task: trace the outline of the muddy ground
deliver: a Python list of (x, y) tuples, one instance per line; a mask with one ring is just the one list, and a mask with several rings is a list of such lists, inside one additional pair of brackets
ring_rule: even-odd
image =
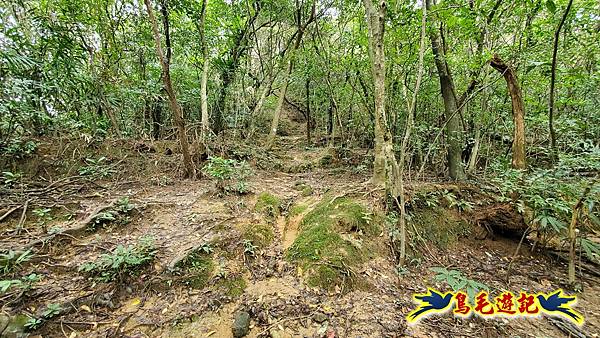
[[(233, 337), (232, 326), (235, 314), (245, 310), (250, 316), (249, 337), (566, 337), (570, 332), (594, 338), (600, 333), (600, 285), (598, 277), (583, 271), (577, 308), (587, 320), (582, 328), (575, 329), (561, 321), (546, 317), (514, 320), (459, 319), (446, 315), (425, 319), (417, 325), (407, 325), (406, 316), (415, 307), (411, 294), (425, 291), (428, 286), (449, 291), (447, 283), (435, 281), (431, 266), (455, 269), (472, 279), (487, 285), (494, 295), (502, 290), (541, 292), (566, 287), (566, 263), (543, 251), (531, 251), (527, 241), (513, 265), (506, 284), (506, 270), (520, 238), (488, 235), (477, 220), (488, 204), (469, 194), (474, 210), (462, 211), (439, 204), (432, 209), (439, 216), (410, 225), (411, 257), (405, 269), (398, 269), (383, 218), (373, 216), (371, 220), (379, 230), (373, 237), (374, 253), (355, 267), (348, 267), (348, 278), (356, 282), (317, 286), (309, 285), (302, 265), (290, 259), (288, 253), (298, 237), (303, 218), (326, 198), (352, 199), (374, 215), (382, 215), (383, 207), (379, 190), (369, 184), (370, 172), (359, 163), (335, 163), (324, 149), (295, 146), (297, 139), (289, 138), (285, 146), (278, 149), (283, 165), (266, 170), (254, 163), (254, 175), (248, 179), (248, 194), (222, 194), (208, 178), (180, 181), (175, 175), (178, 165), (174, 156), (169, 163), (160, 152), (137, 154), (148, 165), (160, 163), (173, 169), (166, 174), (145, 172), (125, 178), (118, 172), (98, 180), (30, 187), (20, 193), (12, 189), (3, 195), (2, 214), (19, 207), (0, 223), (0, 248), (5, 252), (31, 250), (29, 258), (3, 274), (2, 279), (18, 280), (35, 273), (40, 279), (27, 288), (11, 287), (0, 296), (3, 322), (13, 321), (2, 336), (63, 337)], [(137, 245), (142, 238), (153, 238), (154, 256), (138, 268), (125, 271), (107, 282), (81, 269), (82, 264), (93, 261), (103, 254), (110, 254), (119, 246)], [(80, 223), (103, 206), (109, 206), (126, 196), (132, 208), (110, 220), (80, 231), (62, 232)], [(189, 274), (174, 269), (189, 254), (201, 249), (208, 273), (191, 281)], [(407, 189), (413, 195), (421, 191), (454, 189), (455, 185), (437, 181), (414, 184)], [(248, 246), (247, 237), (258, 225), (269, 228), (263, 245)], [(277, 197), (277, 207), (266, 212), (257, 206), (266, 195)], [(453, 218), (460, 231), (426, 222)], [(34, 214), (32, 210), (43, 205), (51, 209), (47, 218)], [(27, 330), (22, 326), (32, 318), (43, 318)], [(410, 212), (417, 216), (421, 211), (415, 206)], [(427, 239), (419, 242), (415, 231)]]

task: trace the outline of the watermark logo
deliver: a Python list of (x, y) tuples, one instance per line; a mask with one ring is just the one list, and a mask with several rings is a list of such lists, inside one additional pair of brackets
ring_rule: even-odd
[(475, 315), (485, 318), (502, 317), (514, 318), (519, 317), (535, 317), (544, 314), (551, 316), (564, 318), (577, 325), (582, 325), (584, 321), (583, 316), (571, 307), (577, 302), (576, 296), (566, 296), (561, 288), (551, 293), (544, 293), (530, 294), (522, 291), (517, 295), (508, 291), (500, 293), (497, 297), (490, 299), (490, 295), (485, 291), (479, 292), (474, 298), (474, 302), (470, 303), (467, 293), (460, 291), (443, 293), (429, 287), (426, 293), (412, 295), (418, 307), (407, 315), (407, 320), (411, 323), (416, 323), (421, 319), (434, 314), (441, 314), (451, 311), (455, 316), (466, 318)]

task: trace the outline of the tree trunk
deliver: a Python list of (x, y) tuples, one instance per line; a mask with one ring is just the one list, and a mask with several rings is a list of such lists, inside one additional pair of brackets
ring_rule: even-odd
[(306, 128), (307, 142), (309, 146), (311, 143), (311, 131), (312, 123), (311, 125), (310, 98), (310, 78), (308, 74), (307, 73), (307, 78), (305, 83), (306, 97)]
[[(439, 33), (436, 29), (432, 29), (429, 34), (430, 38), (436, 66), (440, 82), (441, 91), (444, 103), (446, 123), (446, 130), (448, 146), (448, 164), (450, 177), (455, 180), (463, 180), (465, 175), (461, 157), (463, 144), (460, 117), (460, 109), (456, 95), (454, 83), (448, 66), (443, 48), (440, 41), (440, 37)], [(431, 10), (431, 0), (425, 0), (427, 11)]]
[(481, 138), (481, 131), (476, 125), (476, 129), (474, 145), (471, 151), (467, 167), (467, 172), (470, 173), (474, 173), (476, 169), (477, 159), (480, 146)]
[[(279, 94), (276, 108), (272, 120), (270, 132), (267, 141), (267, 147), (270, 148), (273, 146), (278, 128), (279, 121), (284, 101), (285, 101), (285, 96), (287, 93), (288, 82), (290, 77), (293, 66), (293, 60), (288, 60), (286, 71), (284, 75), (284, 82), (281, 87)], [(294, 53), (294, 51), (291, 52)]]
[(273, 116), (270, 132), (267, 141), (267, 145), (269, 148), (273, 146), (276, 136), (281, 113), (288, 86), (289, 79), (291, 75), (297, 51), (300, 46), (305, 30), (311, 22), (315, 20), (316, 14), (316, 0), (312, 2), (311, 15), (303, 25), (302, 23), (300, 2), (296, 1), (296, 19), (297, 29), (295, 33), (295, 40), (288, 62), (285, 75), (283, 79), (284, 82), (280, 90), (280, 92), (277, 106)]
[(524, 104), (521, 91), (516, 74), (513, 68), (505, 63), (498, 55), (494, 55), (490, 63), (492, 67), (502, 73), (507, 83), (509, 93), (511, 97), (514, 129), (512, 151), (512, 167), (516, 169), (525, 169), (526, 165), (525, 154), (525, 139)]
[[(412, 100), (409, 102), (407, 97), (407, 118), (404, 136), (402, 142), (400, 150), (400, 158), (398, 164), (398, 177), (397, 175), (400, 198), (399, 206), (400, 212), (401, 244), (399, 262), (400, 265), (404, 265), (406, 245), (406, 210), (405, 205), (406, 203), (404, 193), (404, 170), (406, 154), (414, 122), (414, 113), (416, 110), (416, 105), (424, 68), (423, 63), (425, 48), (426, 20), (427, 11), (425, 4), (422, 5), (422, 24), (418, 66), (414, 92)], [(405, 90), (407, 86), (403, 84)]]
[(387, 121), (385, 109), (385, 102), (386, 98), (385, 89), (385, 65), (384, 42), (384, 30), (386, 9), (386, 5), (385, 1), (378, 1), (378, 6), (376, 7), (372, 0), (365, 0), (364, 3), (367, 20), (368, 28), (369, 51), (371, 62), (374, 85), (374, 98), (375, 108), (374, 112), (375, 154), (374, 164), (373, 183), (379, 185), (385, 185), (387, 190), (394, 198), (398, 196), (399, 192), (398, 184), (397, 180), (398, 176), (398, 165), (395, 158), (391, 134), (387, 126)]
[(209, 67), (208, 52), (208, 48), (206, 40), (205, 22), (208, 3), (208, 0), (203, 0), (199, 26), (203, 59), (203, 67), (201, 81), (201, 133), (202, 141), (206, 142), (207, 135), (210, 129), (207, 93), (207, 82)]
[(160, 36), (157, 23), (151, 6), (150, 0), (144, 0), (152, 27), (157, 55), (162, 68), (162, 73), (163, 83), (169, 99), (171, 111), (172, 109), (175, 124), (178, 130), (178, 135), (184, 159), (184, 176), (190, 178), (196, 178), (196, 172), (194, 164), (191, 157), (185, 127), (182, 110), (177, 101), (171, 82), (169, 65), (163, 53), (161, 45)]
[(576, 252), (575, 248), (576, 244), (576, 237), (577, 235), (576, 228), (578, 220), (578, 217), (584, 201), (587, 195), (590, 191), (592, 187), (593, 183), (591, 183), (585, 188), (583, 193), (574, 206), (572, 212), (572, 218), (569, 227), (568, 231), (569, 241), (569, 254), (568, 277), (569, 283), (573, 286), (575, 282), (575, 262)]
[(548, 115), (549, 121), (549, 126), (551, 145), (553, 161), (556, 162), (558, 159), (558, 154), (556, 146), (556, 133), (554, 127), (554, 102), (555, 84), (556, 76), (557, 58), (557, 54), (560, 32), (568, 14), (572, 6), (573, 0), (570, 0), (554, 35), (553, 54), (552, 58), (551, 71), (551, 77), (549, 99), (549, 111)]

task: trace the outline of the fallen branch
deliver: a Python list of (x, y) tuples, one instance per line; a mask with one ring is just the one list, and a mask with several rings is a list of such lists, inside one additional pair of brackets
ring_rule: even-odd
[(28, 207), (30, 200), (27, 200), (24, 205), (20, 220), (19, 221), (16, 232), (17, 234), (18, 235), (19, 235), (23, 227), (26, 217), (26, 215)]
[(0, 222), (1, 222), (6, 218), (9, 216), (15, 211), (22, 207), (22, 205), (18, 205), (10, 209), (0, 217)]

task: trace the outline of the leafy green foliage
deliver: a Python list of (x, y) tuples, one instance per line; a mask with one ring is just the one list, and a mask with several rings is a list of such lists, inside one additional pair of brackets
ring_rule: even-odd
[(580, 245), (588, 259), (592, 260), (590, 261), (600, 262), (600, 244), (597, 243), (585, 238), (581, 238), (580, 241)]
[(35, 284), (41, 280), (41, 276), (33, 273), (18, 279), (0, 280), (0, 293), (5, 293), (11, 289), (15, 287), (22, 291), (26, 291), (31, 289)]
[(490, 290), (487, 286), (474, 280), (470, 279), (463, 275), (460, 271), (454, 270), (447, 270), (446, 268), (438, 267), (434, 267), (429, 269), (436, 273), (435, 280), (441, 282), (446, 282), (455, 292), (460, 291), (466, 291), (466, 292), (470, 299), (474, 299), (477, 293), (482, 290)]
[(51, 318), (59, 314), (62, 309), (60, 305), (61, 304), (52, 303), (50, 305), (49, 303), (44, 311), (43, 310), (42, 316), (45, 318)]
[(422, 205), (426, 207), (431, 208), (439, 206), (439, 191), (432, 191), (428, 192), (417, 192), (415, 195), (411, 204), (420, 205)]
[(34, 153), (39, 145), (36, 142), (31, 140), (25, 141), (21, 139), (14, 139), (6, 146), (3, 149), (1, 148), (0, 154), (18, 159), (22, 159), (27, 157)]
[(456, 207), (460, 212), (467, 211), (471, 211), (473, 208), (473, 203), (469, 201), (462, 199), (457, 198), (455, 194), (446, 190), (444, 190), (441, 195), (443, 196), (443, 197), (447, 202), (449, 207), (452, 208)]
[(123, 197), (119, 199), (118, 199), (116, 203), (116, 206), (114, 210), (122, 214), (126, 214), (128, 213), (135, 208), (135, 205), (130, 202), (129, 197)]
[(8, 252), (0, 254), (0, 269), (4, 275), (12, 272), (19, 268), (24, 263), (32, 259), (34, 254), (29, 250), (21, 252), (17, 251), (9, 250)]
[(5, 171), (7, 172), (2, 172), (2, 177), (3, 185), (6, 187), (11, 187), (15, 185), (16, 183), (20, 182), (22, 178), (22, 174), (19, 172), (11, 172)]
[(248, 164), (244, 161), (239, 161), (232, 159), (226, 159), (219, 157), (210, 157), (207, 164), (203, 167), (202, 172), (207, 175), (217, 180), (217, 185), (220, 190), (224, 192), (236, 192), (241, 194), (246, 193), (248, 188), (246, 180), (252, 174), (252, 170)]
[(0, 292), (3, 293), (7, 292), (12, 286), (20, 286), (22, 285), (22, 281), (20, 280), (0, 280)]
[(25, 324), (25, 327), (30, 330), (35, 330), (40, 327), (43, 323), (44, 321), (42, 320), (44, 319), (31, 317)]
[(583, 228), (598, 228), (600, 225), (594, 225), (599, 211), (594, 201), (600, 200), (600, 188), (592, 183), (592, 179), (581, 175), (580, 173), (600, 171), (600, 150), (593, 150), (577, 156), (562, 156), (559, 163), (553, 169), (536, 169), (529, 173), (519, 171), (506, 168), (498, 164), (494, 167), (498, 176), (492, 180), (501, 192), (499, 200), (512, 202), (518, 210), (528, 216), (527, 220), (547, 240), (557, 237), (564, 237), (572, 215), (572, 208), (587, 186), (591, 184), (591, 190), (583, 204), (585, 209), (579, 221)]
[(244, 254), (247, 255), (251, 256), (255, 256), (258, 248), (258, 246), (254, 245), (252, 241), (247, 239), (244, 239), (242, 243), (243, 243), (244, 250)]
[(48, 208), (37, 208), (32, 211), (34, 215), (38, 218), (38, 220), (37, 224), (40, 226), (44, 226), (49, 222), (53, 220), (53, 218), (51, 214), (52, 209)]
[(85, 159), (85, 165), (79, 168), (79, 174), (82, 176), (87, 176), (104, 178), (112, 175), (115, 171), (111, 169), (107, 162), (107, 158), (102, 156), (97, 159), (89, 158)]
[(114, 207), (108, 210), (101, 212), (94, 216), (93, 221), (90, 225), (90, 229), (88, 230), (93, 230), (100, 226), (102, 226), (112, 222), (118, 222), (122, 224), (128, 223), (129, 219), (127, 216), (135, 207), (135, 205), (131, 203), (128, 197), (124, 197), (117, 200)]
[(136, 245), (130, 245), (126, 247), (122, 245), (118, 245), (110, 254), (103, 254), (97, 259), (93, 261), (84, 263), (79, 267), (79, 271), (87, 273), (97, 278), (102, 281), (120, 280), (125, 276), (133, 274), (138, 271), (153, 260), (156, 252), (153, 238), (149, 237), (142, 237)]

